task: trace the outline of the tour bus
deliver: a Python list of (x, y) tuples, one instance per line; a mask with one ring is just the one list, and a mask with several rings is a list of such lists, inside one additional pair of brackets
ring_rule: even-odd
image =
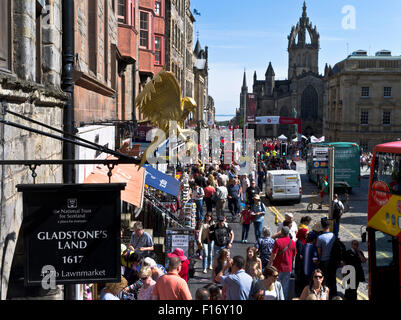
[(369, 298), (373, 300), (400, 300), (401, 296), (401, 141), (377, 145), (374, 150), (369, 184), (368, 215), (367, 231), (368, 239), (369, 267)]
[(297, 171), (291, 170), (270, 170), (272, 171), (267, 171), (265, 187), (266, 192), (266, 196), (270, 201), (281, 200), (294, 200), (298, 203), (300, 203), (302, 196), (302, 190), (301, 179), (300, 175)]
[(307, 150), (307, 172), (309, 180), (320, 186), (322, 178), (326, 177), (328, 183), (330, 178), (329, 171), (329, 148), (334, 146), (334, 161), (335, 165), (334, 176), (334, 183), (335, 187), (345, 188), (349, 193), (353, 187), (360, 187), (360, 152), (358, 144), (349, 142), (321, 142), (319, 143), (310, 143)]

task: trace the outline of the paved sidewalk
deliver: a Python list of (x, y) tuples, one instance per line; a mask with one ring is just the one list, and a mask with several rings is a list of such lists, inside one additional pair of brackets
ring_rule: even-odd
[[(231, 214), (226, 207), (225, 212), (229, 226), (233, 229), (234, 233), (234, 241), (230, 253), (231, 257), (238, 255), (242, 255), (245, 259), (246, 253), (246, 249), (250, 246), (255, 245), (255, 237), (253, 224), (252, 223), (249, 232), (248, 243), (241, 243), (242, 227), (237, 217), (236, 222), (231, 222)], [(195, 265), (195, 273), (194, 277), (189, 280), (188, 284), (193, 298), (195, 297), (195, 293), (197, 289), (202, 287), (211, 282), (211, 270), (208, 270), (207, 274), (202, 273), (203, 269), (202, 260), (198, 259)], [(266, 207), (266, 214), (264, 220), (263, 226), (267, 226), (271, 231), (272, 234), (276, 233), (278, 227), (274, 224), (275, 220), (275, 216), (272, 211), (268, 208), (269, 206), (266, 202), (264, 198), (264, 193), (259, 193)], [(290, 288), (290, 298), (293, 298), (294, 279), (291, 279)], [(215, 259), (215, 254), (212, 258)], [(215, 212), (213, 212), (214, 216), (215, 218)]]

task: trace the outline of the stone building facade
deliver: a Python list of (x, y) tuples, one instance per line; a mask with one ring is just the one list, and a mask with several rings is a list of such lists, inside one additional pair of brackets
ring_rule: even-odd
[(166, 70), (173, 72), (181, 86), (183, 96), (194, 97), (194, 71), (193, 38), (193, 26), (195, 19), (190, 9), (190, 0), (166, 0), (166, 15), (165, 19), (166, 35), (165, 58), (165, 64)]
[(208, 49), (207, 45), (203, 50), (198, 39), (193, 53), (195, 59), (194, 68), (194, 98), (197, 104), (197, 109), (194, 115), (193, 119), (197, 124), (198, 122), (200, 127), (208, 127), (210, 109), (209, 111), (208, 90)]
[[(289, 59), (288, 72), (288, 78), (285, 80), (276, 80), (274, 69), (270, 62), (266, 71), (264, 80), (257, 80), (256, 70), (254, 74), (252, 92), (256, 95), (257, 103), (256, 116), (273, 116), (294, 117), (302, 119), (302, 133), (307, 136), (313, 135), (318, 136), (322, 135), (323, 125), (323, 108), (324, 80), (322, 75), (319, 75), (318, 65), (318, 61), (320, 46), (320, 36), (315, 26), (314, 28), (307, 15), (305, 2), (304, 2), (302, 15), (297, 25), (292, 27), (290, 35), (288, 37), (288, 55)], [(276, 137), (282, 134), (289, 136), (295, 135), (296, 131), (294, 125), (258, 125), (252, 124), (247, 127), (255, 129), (255, 138)], [(243, 120), (248, 90), (244, 73), (244, 78), (243, 85), (241, 89), (239, 115)]]
[(384, 50), (377, 52), (375, 56), (368, 56), (366, 51), (359, 50), (333, 66), (326, 66), (325, 75), (326, 80), (324, 133), (327, 141), (345, 141), (358, 143), (363, 150), (373, 152), (374, 146), (378, 144), (398, 140), (401, 136), (401, 56), (391, 56), (391, 52)]
[[(63, 107), (67, 98), (60, 88), (61, 78), (61, 50), (62, 46), (61, 29), (61, 0), (46, 1), (30, 0), (4, 0), (0, 9), (0, 93), (1, 107), (62, 130)], [(23, 242), (20, 230), (22, 219), (22, 195), (17, 192), (16, 184), (33, 184), (31, 173), (25, 166), (17, 166), (1, 165), (0, 170), (1, 179), (0, 192), (0, 243), (1, 299), (11, 298), (24, 293), (23, 282), (19, 280), (23, 270)], [(58, 160), (62, 158), (62, 142), (37, 134), (0, 123), (0, 160)], [(55, 166), (41, 166), (36, 169), (36, 183), (62, 183), (62, 167)], [(1, 118), (40, 130), (44, 128), (9, 114), (1, 114)]]

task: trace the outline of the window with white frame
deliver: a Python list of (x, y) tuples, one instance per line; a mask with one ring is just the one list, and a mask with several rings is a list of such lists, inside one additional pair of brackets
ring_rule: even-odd
[(161, 58), (161, 37), (155, 37), (155, 64), (161, 65), (160, 64), (162, 63)]
[(125, 23), (126, 23), (126, 0), (118, 0), (118, 7), (117, 16), (118, 22)]
[(369, 97), (369, 92), (370, 90), (369, 89), (371, 88), (367, 87), (362, 87), (361, 92), (361, 97)]
[(391, 123), (391, 111), (383, 111), (383, 125), (390, 125)]
[(391, 97), (392, 95), (392, 87), (384, 87), (384, 97)]
[(361, 111), (360, 124), (363, 125), (368, 125), (369, 117), (369, 111), (367, 110), (363, 110)]
[(148, 18), (149, 14), (145, 12), (140, 12), (140, 46), (147, 48), (148, 48), (148, 37), (149, 31)]
[(155, 1), (155, 15), (160, 16), (161, 14), (161, 2), (159, 1)]

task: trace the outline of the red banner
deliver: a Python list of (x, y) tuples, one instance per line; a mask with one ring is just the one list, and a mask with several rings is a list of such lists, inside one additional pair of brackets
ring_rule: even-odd
[(246, 122), (249, 123), (255, 123), (256, 121), (256, 108), (257, 104), (256, 101), (256, 95), (252, 94), (248, 94), (247, 96), (246, 111)]

